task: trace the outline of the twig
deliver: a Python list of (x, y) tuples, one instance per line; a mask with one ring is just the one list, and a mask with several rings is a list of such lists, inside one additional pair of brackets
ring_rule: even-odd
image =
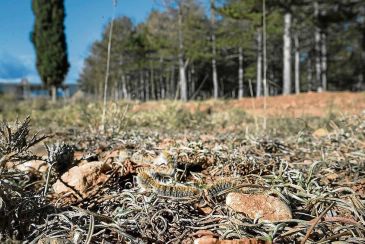
[(116, 1), (113, 1), (113, 14), (112, 18), (111, 23), (109, 34), (108, 48), (107, 53), (107, 62), (105, 78), (104, 89), (103, 105), (102, 122), (102, 132), (105, 133), (105, 124), (106, 106), (107, 92), (109, 76), (110, 65), (110, 61), (111, 43), (112, 39), (113, 27), (115, 16)]
[(311, 233), (314, 229), (315, 227), (324, 216), (335, 204), (335, 202), (334, 202), (329, 206), (318, 216), (314, 222), (307, 231), (307, 232), (304, 238), (301, 242), (301, 244), (305, 244), (305, 243), (309, 237)]

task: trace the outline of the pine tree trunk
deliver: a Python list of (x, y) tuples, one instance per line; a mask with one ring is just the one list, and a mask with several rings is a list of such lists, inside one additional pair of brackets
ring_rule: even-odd
[(321, 35), (321, 71), (322, 87), (323, 91), (326, 91), (327, 89), (327, 50), (326, 35), (327, 34), (323, 33)]
[(313, 75), (312, 64), (311, 57), (308, 57), (307, 66), (307, 86), (308, 92), (311, 91), (312, 91), (313, 85)]
[(295, 52), (295, 93), (298, 94), (300, 93), (300, 56), (299, 43), (299, 39), (297, 33), (294, 38)]
[(284, 14), (284, 29), (283, 42), (284, 42), (283, 53), (283, 95), (287, 95), (291, 93), (291, 37), (290, 33), (292, 14), (288, 12)]
[(257, 65), (256, 84), (256, 96), (259, 97), (262, 95), (262, 35), (261, 30), (258, 30), (257, 37)]
[(145, 72), (144, 84), (145, 96), (145, 101), (149, 101), (150, 99), (150, 91), (149, 76), (148, 78), (149, 74), (147, 70)]
[(166, 93), (166, 87), (164, 83), (164, 77), (163, 73), (164, 75), (163, 63), (163, 59), (164, 58), (160, 57), (160, 74), (159, 78), (160, 86), (160, 99), (165, 99)]
[(188, 97), (192, 97), (195, 92), (195, 70), (194, 63), (192, 63), (191, 66), (191, 76), (190, 91), (191, 95)]
[(145, 100), (144, 91), (145, 86), (144, 81), (144, 77), (143, 70), (141, 70), (140, 73), (140, 86), (138, 87), (139, 95), (139, 99), (143, 101)]
[(57, 93), (56, 95), (57, 89), (58, 88), (54, 85), (52, 85), (51, 88), (51, 100), (52, 102), (56, 102), (57, 98)]
[(178, 56), (179, 66), (180, 89), (180, 97), (182, 101), (186, 101), (188, 100), (187, 93), (187, 83), (185, 71), (184, 54), (183, 55), (184, 49), (183, 39), (182, 20), (182, 6), (179, 6), (178, 20), (178, 24), (179, 50)]
[(174, 99), (176, 90), (176, 86), (177, 84), (175, 82), (175, 68), (173, 65), (171, 69), (170, 84), (170, 98), (173, 99)]
[(126, 78), (124, 74), (123, 73), (121, 80), (122, 78), (122, 93), (123, 99), (128, 99), (128, 94), (126, 82)]
[[(315, 28), (315, 58), (316, 80), (315, 78), (316, 84), (316, 88), (318, 89), (321, 85), (321, 53), (320, 55), (321, 49), (320, 43), (321, 39), (320, 33), (320, 29), (317, 25)], [(319, 6), (317, 1), (315, 1), (314, 4), (314, 11), (315, 19), (317, 19), (318, 21), (319, 11)]]
[(244, 95), (243, 75), (243, 54), (242, 47), (239, 47), (239, 63), (238, 80), (238, 97), (239, 99), (243, 97)]
[(152, 100), (156, 99), (156, 90), (154, 76), (154, 70), (152, 62), (151, 61), (150, 68), (150, 75), (151, 91), (151, 98)]
[[(363, 21), (362, 34), (362, 53), (361, 51), (362, 63), (363, 67), (362, 68), (362, 78), (364, 81), (365, 77), (365, 15), (364, 17)], [(365, 7), (363, 7), (363, 11), (365, 12)]]
[(212, 47), (212, 68), (213, 88), (213, 95), (214, 99), (218, 99), (219, 93), (218, 78), (217, 74), (216, 61), (216, 45), (215, 26), (215, 12), (213, 6), (215, 5), (215, 1), (213, 0), (211, 0), (211, 25), (212, 31), (211, 35)]

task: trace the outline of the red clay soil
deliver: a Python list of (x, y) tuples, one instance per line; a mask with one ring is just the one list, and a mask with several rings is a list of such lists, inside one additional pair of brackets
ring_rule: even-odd
[[(267, 116), (287, 116), (291, 117), (312, 116), (324, 116), (329, 113), (358, 114), (365, 110), (365, 93), (337, 92), (327, 92), (323, 93), (304, 93), (296, 95), (269, 97), (266, 100), (266, 112)], [(264, 105), (265, 101), (265, 98), (251, 99), (245, 99), (247, 98), (236, 101), (232, 101), (232, 107), (237, 108), (242, 108), (251, 114), (262, 115), (265, 113)], [(253, 110), (253, 102), (255, 108)]]
[(201, 102), (194, 101), (183, 104), (179, 102), (170, 101), (162, 102), (150, 102), (135, 104), (132, 109), (133, 112), (146, 111), (154, 111), (167, 108), (170, 105), (176, 104), (177, 107), (186, 109), (192, 112), (194, 112), (198, 110), (204, 112), (219, 112), (234, 109), (242, 110), (250, 114), (259, 116), (282, 117), (320, 116), (325, 116), (330, 113), (357, 114), (365, 110), (365, 93), (339, 92), (329, 92), (315, 93), (311, 92), (297, 95), (267, 97), (266, 99), (262, 97), (258, 98), (245, 98), (238, 100), (209, 100)]

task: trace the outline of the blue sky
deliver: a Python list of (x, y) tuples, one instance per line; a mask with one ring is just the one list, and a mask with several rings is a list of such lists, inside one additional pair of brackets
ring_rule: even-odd
[[(40, 82), (35, 66), (35, 54), (33, 46), (30, 40), (30, 33), (33, 27), (34, 17), (31, 8), (31, 0), (0, 0), (0, 81), (17, 82), (20, 78), (26, 77), (33, 82)], [(71, 66), (66, 81), (68, 83), (76, 81), (82, 68), (84, 58), (88, 55), (89, 49), (94, 40), (100, 39), (103, 28), (111, 18), (113, 11), (112, 0), (65, 0), (65, 6), (67, 15), (65, 21), (69, 60)], [(153, 8), (160, 8), (154, 0), (119, 0), (117, 5), (116, 16), (124, 15), (129, 16), (136, 23), (142, 22)]]

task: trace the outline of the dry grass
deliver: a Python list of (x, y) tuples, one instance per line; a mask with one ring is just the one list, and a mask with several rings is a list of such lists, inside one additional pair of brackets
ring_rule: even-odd
[[(27, 106), (32, 108), (33, 127), (51, 129), (53, 138), (47, 140), (49, 153), (39, 159), (53, 166), (47, 175), (26, 173), (2, 166), (0, 170), (0, 212), (4, 217), (0, 223), (0, 241), (21, 240), (34, 241), (56, 239), (64, 241), (99, 243), (103, 241), (138, 243), (191, 243), (197, 230), (209, 230), (223, 239), (253, 238), (282, 243), (308, 241), (314, 243), (325, 243), (336, 240), (358, 243), (365, 242), (365, 163), (365, 114), (341, 116), (336, 108), (326, 107), (322, 116), (303, 117), (299, 118), (268, 116), (268, 131), (256, 130), (254, 114), (232, 104), (242, 104), (246, 101), (208, 101), (185, 104), (164, 102), (143, 104), (122, 102), (110, 103), (106, 118), (108, 133), (104, 135), (99, 134), (101, 104), (95, 103), (88, 105), (84, 103), (51, 105), (45, 102), (42, 106), (26, 103), (16, 105), (22, 114)], [(159, 191), (142, 191), (134, 179), (137, 166), (145, 165), (163, 151), (168, 151), (176, 163), (178, 175), (175, 180), (186, 186), (202, 189), (221, 179), (237, 181), (241, 184), (250, 185), (278, 197), (289, 205), (293, 213), (293, 219), (279, 222), (261, 222), (233, 211), (225, 205), (223, 192), (220, 197), (194, 198), (185, 201), (162, 196)], [(109, 180), (90, 195), (71, 203), (67, 197), (59, 199), (52, 194), (52, 187), (48, 188), (49, 195), (43, 196), (48, 181), (50, 186), (65, 170), (74, 165), (88, 163), (93, 160), (98, 160), (110, 164)], [(1, 147), (6, 154), (21, 152), (25, 155), (32, 155), (30, 123), (26, 121), (14, 127), (27, 132), (23, 138), (26, 143), (13, 143), (1, 134)], [(70, 159), (70, 150), (83, 155), (82, 159)], [(224, 192), (240, 190), (228, 184), (224, 188)], [(18, 157), (15, 161), (25, 164), (30, 158)], [(319, 128), (326, 128), (327, 132), (320, 134), (312, 133)], [(8, 118), (15, 117), (15, 111), (6, 111)], [(342, 113), (356, 111), (362, 107), (361, 103), (356, 109), (350, 108)], [(203, 211), (204, 207), (210, 209), (210, 213)]]

